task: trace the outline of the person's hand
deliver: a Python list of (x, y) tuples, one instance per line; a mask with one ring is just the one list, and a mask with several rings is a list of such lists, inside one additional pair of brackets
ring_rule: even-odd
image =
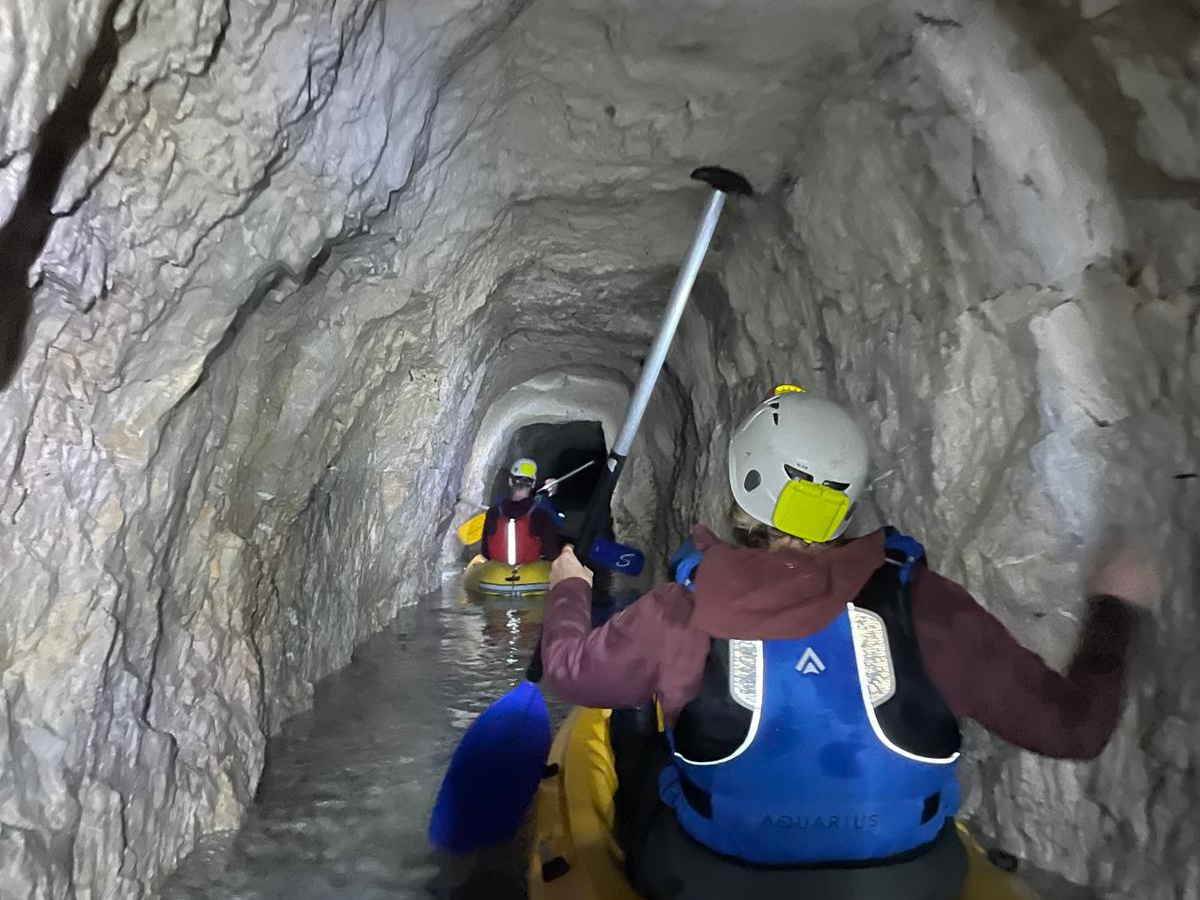
[(593, 572), (581, 563), (575, 555), (573, 545), (565, 545), (560, 554), (552, 564), (550, 574), (550, 588), (552, 589), (560, 582), (574, 577), (583, 578), (591, 586), (593, 582)]
[(1161, 590), (1161, 582), (1155, 565), (1148, 555), (1127, 541), (1122, 540), (1109, 546), (1100, 559), (1096, 571), (1089, 580), (1087, 585), (1089, 596), (1106, 595), (1116, 597), (1136, 606), (1153, 611), (1157, 607)]
[(551, 479), (543, 486), (543, 490), (548, 497), (552, 497), (557, 493), (558, 487), (558, 483), (556, 479)]

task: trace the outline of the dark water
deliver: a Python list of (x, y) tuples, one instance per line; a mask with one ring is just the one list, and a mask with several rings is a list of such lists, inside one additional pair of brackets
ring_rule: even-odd
[(358, 650), (349, 666), (319, 683), (312, 711), (294, 718), (268, 746), (268, 760), (258, 798), (237, 834), (212, 835), (187, 859), (160, 894), (163, 900), (374, 900), (435, 897), (468, 900), (523, 898), (524, 851), (518, 843), (466, 860), (451, 859), (434, 854), (424, 838), (428, 815), (448, 759), (463, 731), (485, 707), (521, 680), (537, 636), (541, 603), (476, 603), (463, 600), (455, 584), (445, 590), (404, 611), (389, 627)]

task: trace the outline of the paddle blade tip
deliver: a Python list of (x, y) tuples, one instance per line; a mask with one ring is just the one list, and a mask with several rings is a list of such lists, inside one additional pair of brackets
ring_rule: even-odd
[(644, 555), (636, 548), (602, 539), (598, 539), (592, 546), (589, 559), (592, 563), (600, 565), (607, 569), (629, 576), (638, 576), (644, 568)]
[(713, 189), (726, 193), (734, 193), (745, 196), (753, 196), (753, 189), (750, 183), (743, 175), (725, 168), (713, 166), (696, 168), (691, 174), (692, 178), (709, 184)]
[(463, 544), (468, 546), (478, 542), (482, 539), (484, 527), (486, 519), (486, 513), (481, 513), (459, 526), (457, 530), (458, 537)]
[(526, 680), (483, 712), (464, 734), (451, 759), (436, 800), (428, 831), (429, 842), (438, 850), (459, 854), (506, 842), (516, 835), (533, 802), (552, 740), (548, 709), (538, 688)]

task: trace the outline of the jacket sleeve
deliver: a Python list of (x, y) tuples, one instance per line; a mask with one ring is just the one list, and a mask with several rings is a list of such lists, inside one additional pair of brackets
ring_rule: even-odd
[(706, 637), (686, 626), (686, 612), (678, 602), (683, 589), (673, 584), (664, 585), (637, 600), (596, 629), (591, 628), (591, 587), (581, 578), (571, 578), (554, 586), (547, 599), (543, 631), (542, 656), (545, 682), (560, 698), (571, 703), (597, 708), (625, 708), (637, 706), (658, 696), (668, 713), (680, 704), (679, 695), (697, 687), (701, 671), (691, 660), (698, 659), (701, 666), (709, 645)]
[(491, 559), (488, 548), (489, 538), (495, 531), (497, 526), (499, 511), (498, 504), (488, 508), (485, 519), (480, 553), (486, 559)]
[(561, 550), (562, 542), (561, 535), (557, 523), (552, 515), (542, 507), (535, 507), (532, 514), (531, 529), (541, 541), (542, 553), (545, 558), (552, 560), (558, 557)]
[(1104, 749), (1120, 717), (1128, 650), (1137, 625), (1138, 611), (1115, 597), (1093, 597), (1074, 658), (1065, 675), (1052, 670), (1040, 657), (1024, 647), (961, 586), (923, 569), (913, 583), (913, 617), (925, 667), (957, 716), (971, 718), (996, 735), (1022, 748), (1055, 758), (1092, 759)]

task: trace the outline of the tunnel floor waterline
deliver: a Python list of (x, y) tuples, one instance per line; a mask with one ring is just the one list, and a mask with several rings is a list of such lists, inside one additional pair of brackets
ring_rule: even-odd
[(450, 754), (474, 717), (521, 678), (535, 642), (541, 603), (480, 603), (464, 600), (457, 582), (449, 582), (443, 590), (402, 611), (389, 627), (359, 648), (348, 666), (318, 684), (312, 710), (290, 720), (268, 746), (267, 764), (256, 802), (238, 832), (207, 836), (164, 887), (161, 900), (392, 900), (417, 897), (471, 900), (522, 898), (525, 854), (517, 843), (466, 859), (451, 859), (432, 852), (425, 838), (429, 812)]

